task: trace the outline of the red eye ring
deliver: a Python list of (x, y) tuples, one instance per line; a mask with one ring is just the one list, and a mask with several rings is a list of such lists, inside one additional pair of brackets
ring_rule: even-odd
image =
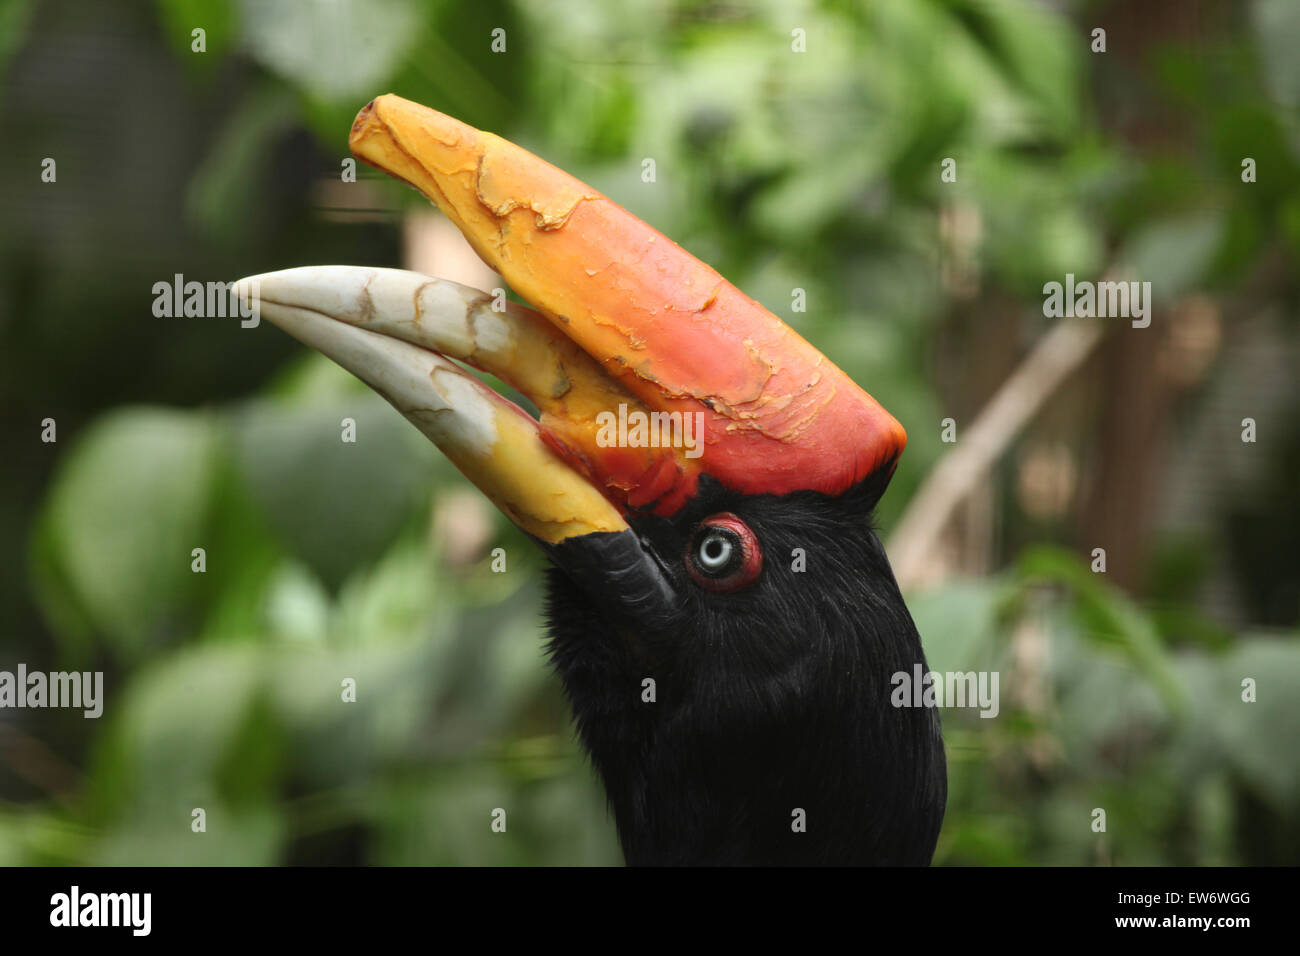
[(685, 562), (688, 572), (696, 584), (706, 590), (716, 593), (734, 592), (750, 585), (757, 580), (762, 568), (762, 552), (757, 539), (748, 525), (733, 513), (723, 512), (705, 519), (694, 529), (686, 550)]

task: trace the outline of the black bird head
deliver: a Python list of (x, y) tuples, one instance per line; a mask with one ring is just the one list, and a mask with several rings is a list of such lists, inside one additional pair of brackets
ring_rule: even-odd
[[(628, 863), (927, 863), (932, 855), (946, 800), (946, 764), (935, 710), (891, 706), (892, 676), (926, 668), (921, 643), (869, 518), (906, 442), (901, 425), (811, 345), (705, 265), (600, 194), (514, 145), (399, 97), (384, 96), (367, 105), (354, 124), (350, 145), (360, 158), (411, 184), (440, 206), (478, 251), (537, 311), (453, 283), (403, 271), (336, 266), (293, 269), (242, 280), (240, 288), (269, 320), (359, 375), (411, 420), (552, 559), (548, 600), (551, 656), (573, 708), (578, 732), (604, 782)], [(538, 405), (537, 421), (451, 361), (497, 375)]]

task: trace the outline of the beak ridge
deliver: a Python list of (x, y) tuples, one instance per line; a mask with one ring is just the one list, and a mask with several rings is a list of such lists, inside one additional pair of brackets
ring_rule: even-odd
[[(490, 297), (451, 283), (401, 271), (334, 266), (285, 270), (239, 280), (234, 291), (244, 300), (253, 302), (261, 316), (351, 371), (383, 396), (442, 450), (447, 457), (522, 529), (547, 544), (596, 532), (626, 531), (627, 523), (603, 494), (559, 456), (542, 437), (540, 425), (525, 412), (450, 360), (502, 347), (515, 329), (508, 318), (491, 327), (469, 320), (479, 301)], [(478, 349), (479, 338), (495, 344)]]
[(746, 493), (784, 493), (804, 488), (834, 495), (895, 462), (907, 439), (902, 427), (876, 401), (785, 323), (666, 237), (575, 178), (513, 144), (420, 105), (390, 94), (376, 98), (358, 114), (349, 141), (356, 156), (417, 188), (455, 223), (479, 255), (540, 313), (646, 407), (659, 412), (703, 416), (703, 458), (690, 461), (679, 455), (670, 476), (657, 461), (642, 477), (660, 479), (655, 499), (621, 481), (606, 484), (631, 491), (625, 504), (649, 502), (657, 514), (673, 515), (695, 492), (700, 474), (706, 472), (725, 486)]

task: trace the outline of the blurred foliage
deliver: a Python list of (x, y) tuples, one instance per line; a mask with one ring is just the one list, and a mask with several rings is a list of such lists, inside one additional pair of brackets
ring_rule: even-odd
[[(1137, 154), (1096, 123), (1085, 29), (1035, 0), (877, 0), (873, 2), (501, 2), (156, 0), (137, 40), (172, 71), (158, 105), (177, 121), (197, 111), (185, 176), (157, 168), (118, 184), (136, 211), (151, 187), (185, 235), (140, 235), (131, 266), (113, 229), (91, 234), (95, 253), (60, 245), (56, 269), (20, 246), (49, 214), (14, 205), (27, 230), (0, 230), (5, 261), (30, 265), (6, 272), (6, 382), (30, 393), (38, 376), (124, 400), (60, 433), (57, 465), (31, 518), (27, 576), (51, 639), (46, 664), (107, 671), (111, 704), (97, 723), (70, 716), (52, 733), (27, 725), (10, 758), (42, 762), (40, 737), (66, 741), (70, 765), (58, 786), (36, 766), (11, 767), (17, 798), (0, 800), (0, 863), (612, 863), (620, 858), (599, 785), (573, 742), (562, 697), (542, 658), (538, 555), (498, 515), (467, 561), (430, 529), (464, 480), (387, 406), (325, 360), (215, 326), (163, 336), (119, 327), (152, 322), (140, 288), (178, 271), (234, 276), (312, 260), (395, 263), (392, 225), (322, 226), (312, 215), (302, 179), (336, 175), (353, 114), (371, 95), (390, 90), (509, 136), (601, 189), (706, 260), (805, 334), (907, 423), (939, 421), (943, 405), (926, 370), (931, 335), (953, 306), (941, 281), (935, 210), (945, 206), (979, 210), (978, 269), (988, 285), (1020, 302), (1031, 334), (1047, 324), (1034, 310), (1044, 276), (1098, 272), (1116, 258), (1166, 289), (1232, 289), (1275, 243), (1300, 251), (1300, 82), (1296, 4), (1256, 0), (1222, 60), (1249, 64), (1219, 74), (1173, 49), (1159, 66), (1166, 95), (1196, 112), (1194, 152)], [(1002, 713), (945, 712), (951, 792), (937, 863), (1288, 863), (1300, 858), (1300, 640), (1295, 633), (1229, 633), (1172, 584), (1159, 607), (1137, 604), (1070, 552), (1034, 546), (991, 577), (953, 582), (909, 600), (935, 671), (1000, 671)], [(880, 512), (888, 528), (941, 451), (937, 429), (918, 428)], [(24, 45), (63, 27), (12, 1), (0, 8), (0, 66), (18, 75)], [(1243, 201), (1227, 194), (1246, 153), (1270, 169)], [(92, 355), (136, 355), (127, 371), (63, 354), (71, 329)], [(111, 297), (107, 263), (150, 280)], [(51, 313), (66, 325), (17, 332), (16, 316)], [(490, 573), (488, 548), (505, 547), (510, 573)], [(65, 16), (97, 24), (93, 6), (61, 4)], [(207, 809), (207, 836), (189, 832), (191, 808)], [(958, 183), (940, 184), (939, 161), (958, 159)], [(344, 415), (357, 420), (358, 444), (337, 440)], [(494, 807), (508, 808), (507, 834), (489, 830)], [(1258, 704), (1240, 702), (1244, 677), (1258, 680)], [(356, 679), (357, 703), (341, 703), (340, 678)], [(1092, 808), (1107, 809), (1108, 833), (1092, 833)], [(809, 54), (791, 53), (793, 28), (806, 30)], [(193, 28), (207, 30), (207, 53), (190, 53)], [(420, 202), (411, 192), (386, 184), (395, 205)], [(639, 178), (644, 157), (657, 162), (653, 189)], [(205, 548), (206, 573), (191, 573), (192, 548)], [(791, 311), (793, 288), (806, 289), (808, 312)], [(507, 53), (490, 52), (494, 28), (506, 30)], [(44, 355), (35, 371), (14, 356)]]

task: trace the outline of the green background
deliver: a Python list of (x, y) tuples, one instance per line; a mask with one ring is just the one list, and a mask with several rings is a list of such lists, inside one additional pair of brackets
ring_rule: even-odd
[[(338, 179), (352, 117), (374, 94), (393, 91), (509, 137), (611, 195), (781, 315), (879, 399), (909, 429), (910, 445), (877, 517), (886, 538), (944, 451), (939, 422), (951, 416), (961, 431), (1055, 321), (1042, 317), (1042, 283), (1125, 265), (1156, 290), (1151, 329), (1113, 322), (1099, 351), (1008, 446), (956, 523), (955, 556), (908, 596), (934, 670), (1001, 672), (1001, 715), (945, 712), (951, 795), (935, 861), (944, 864), (1294, 864), (1300, 857), (1300, 420), (1296, 261), (1300, 245), (1300, 5), (1291, 1), (1113, 3), (962, 0), (796, 3), (411, 2), (407, 0), (0, 2), (0, 443), (0, 668), (103, 670), (107, 702), (98, 722), (71, 711), (0, 711), (0, 863), (611, 864), (621, 859), (599, 785), (573, 741), (560, 688), (541, 657), (539, 558), (395, 412), (348, 376), (267, 325), (152, 316), (154, 282), (224, 280), (304, 263), (401, 264), (401, 218), (421, 197), (364, 169), (356, 210), (321, 197)], [(338, 442), (341, 418), (357, 419), (359, 444)], [(340, 702), (340, 678), (356, 678), (357, 703)], [(1095, 546), (1108, 548), (1108, 573), (1089, 570)], [(1239, 441), (1243, 417), (1258, 420), (1258, 442)], [(493, 547), (506, 549), (508, 573), (490, 571)], [(207, 833), (191, 832), (192, 808), (206, 809)], [(1241, 182), (1242, 157), (1257, 161), (1257, 182)], [(206, 549), (206, 573), (191, 573), (192, 548)], [(1091, 52), (1093, 28), (1107, 29), (1107, 52)], [(43, 158), (57, 160), (57, 182), (40, 181)], [(1245, 677), (1258, 681), (1258, 702), (1241, 702)], [(945, 157), (957, 159), (957, 182), (939, 178)], [(57, 421), (57, 443), (41, 442), (43, 419)], [(496, 807), (509, 813), (505, 834), (489, 827)], [(807, 312), (792, 312), (792, 289), (806, 290)]]

